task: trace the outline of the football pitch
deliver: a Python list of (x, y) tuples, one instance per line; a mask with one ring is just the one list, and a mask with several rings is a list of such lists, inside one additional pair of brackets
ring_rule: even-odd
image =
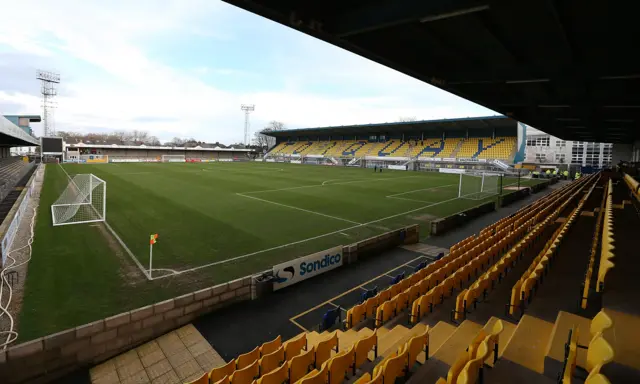
[[(32, 260), (29, 265), (23, 309), (19, 324), (21, 340), (26, 340), (195, 290), (268, 269), (281, 262), (338, 245), (345, 245), (412, 224), (419, 224), (422, 238), (428, 236), (431, 221), (495, 199), (495, 195), (481, 200), (458, 199), (459, 174), (393, 171), (375, 172), (371, 169), (274, 163), (220, 163), (139, 163), (94, 165), (82, 164), (47, 165), (36, 226)], [(69, 183), (68, 175), (92, 173), (107, 182), (106, 220), (129, 250), (124, 249), (103, 224), (83, 224), (52, 227), (50, 207)], [(149, 263), (149, 235), (159, 233), (158, 243), (153, 248), (153, 281), (145, 276)], [(517, 181), (505, 179), (505, 186)], [(535, 181), (522, 180), (522, 186)]]

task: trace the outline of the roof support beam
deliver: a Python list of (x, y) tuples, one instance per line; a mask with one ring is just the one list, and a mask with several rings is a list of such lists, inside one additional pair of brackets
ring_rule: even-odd
[(342, 38), (384, 28), (423, 20), (427, 22), (453, 17), (471, 12), (479, 12), (488, 9), (488, 0), (435, 0), (431, 1), (417, 0), (394, 0), (367, 5), (339, 15), (326, 23), (325, 30)]

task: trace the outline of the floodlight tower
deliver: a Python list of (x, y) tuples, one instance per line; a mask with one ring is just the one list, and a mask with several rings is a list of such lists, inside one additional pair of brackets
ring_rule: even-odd
[(250, 143), (250, 126), (249, 117), (250, 113), (254, 111), (255, 109), (255, 105), (253, 104), (241, 104), (241, 110), (244, 111), (245, 115), (244, 137), (244, 143), (247, 147)]
[(42, 70), (38, 70), (37, 73), (36, 78), (41, 81), (42, 106), (43, 108), (44, 137), (51, 136), (55, 136), (55, 131), (53, 117), (53, 113), (56, 106), (53, 99), (57, 96), (57, 86), (60, 82), (60, 74)]

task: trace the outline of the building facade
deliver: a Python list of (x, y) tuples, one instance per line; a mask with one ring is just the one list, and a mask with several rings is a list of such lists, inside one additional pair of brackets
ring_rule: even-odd
[(612, 160), (613, 144), (607, 143), (599, 143), (575, 141), (566, 141), (544, 133), (531, 133), (526, 136), (525, 163), (550, 164), (567, 164), (585, 167), (589, 167), (602, 168), (611, 166)]

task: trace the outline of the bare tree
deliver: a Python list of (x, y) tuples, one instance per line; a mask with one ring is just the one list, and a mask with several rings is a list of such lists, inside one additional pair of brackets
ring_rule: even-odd
[(174, 137), (171, 141), (167, 143), (167, 144), (178, 147), (183, 147), (185, 144), (185, 140), (181, 138), (177, 137)]
[(161, 144), (160, 140), (155, 136), (149, 136), (146, 143), (147, 145), (156, 146), (160, 146)]
[(413, 122), (417, 121), (417, 118), (414, 116), (402, 116), (398, 118), (398, 122)]
[(264, 133), (270, 132), (281, 131), (285, 129), (285, 124), (282, 122), (276, 120), (269, 122), (267, 126), (261, 131), (254, 134), (253, 144), (257, 147), (267, 150), (274, 146), (276, 142), (275, 137), (269, 136)]

